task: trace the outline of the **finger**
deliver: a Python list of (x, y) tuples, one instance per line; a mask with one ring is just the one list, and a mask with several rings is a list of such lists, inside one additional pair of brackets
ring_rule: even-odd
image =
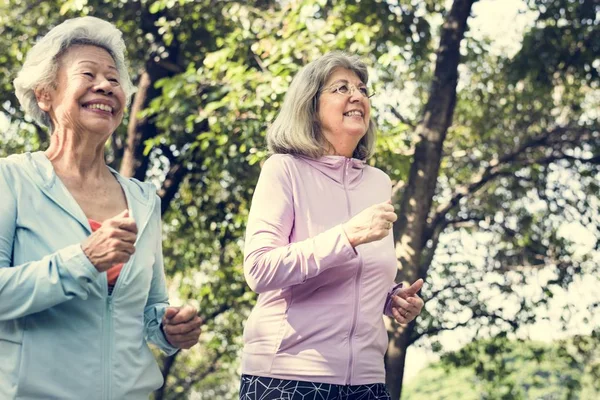
[[(180, 337), (168, 336), (169, 343), (176, 347), (183, 348), (188, 348), (192, 346), (197, 343), (198, 343), (199, 339), (199, 335), (194, 336), (196, 337), (186, 338)], [(188, 347), (185, 346), (190, 346)]]
[(394, 307), (406, 309), (413, 308), (414, 306), (405, 299), (399, 296), (396, 295), (392, 297), (392, 304)]
[(393, 315), (393, 310), (396, 310), (399, 315), (406, 320), (410, 322), (410, 320), (411, 320), (419, 314), (416, 310), (410, 309), (396, 308), (392, 308), (392, 313)]
[(127, 209), (125, 209), (115, 216), (109, 219), (116, 219), (125, 218), (129, 217), (129, 209), (125, 208)]
[(393, 305), (399, 306), (403, 308), (410, 309), (414, 309), (418, 308), (418, 307), (422, 301), (419, 297), (416, 296), (416, 295), (412, 297), (404, 298), (398, 295), (394, 295), (392, 298), (393, 302)]
[(395, 212), (393, 211), (383, 211), (378, 215), (378, 219), (386, 221), (393, 222), (397, 220), (397, 216)]
[(182, 349), (189, 349), (194, 346), (198, 343), (197, 339), (196, 341), (191, 341), (183, 343), (175, 347), (178, 347)]
[(390, 212), (386, 213), (386, 219), (391, 222), (395, 222), (398, 218), (396, 213), (394, 212), (388, 213)]
[(109, 229), (109, 230), (107, 234), (110, 238), (118, 239), (132, 244), (135, 243), (137, 237), (134, 233), (127, 230), (124, 230), (118, 227), (114, 227), (112, 228), (106, 228)]
[(178, 314), (173, 317), (170, 322), (172, 325), (183, 324), (187, 323), (191, 321), (196, 317), (197, 317), (197, 313), (196, 309), (190, 306), (182, 306), (179, 311)]
[(170, 322), (172, 324), (176, 324), (188, 322), (196, 317), (198, 317), (196, 308), (193, 307), (189, 305), (185, 305), (187, 306), (182, 307), (179, 312)]
[(172, 343), (175, 342), (179, 343), (188, 342), (193, 340), (197, 341), (201, 333), (201, 329), (199, 328), (184, 334), (168, 335), (168, 337)]
[(123, 241), (128, 243), (132, 245), (134, 245), (137, 239), (137, 236), (133, 233), (128, 231), (124, 231), (124, 230), (120, 232), (122, 232), (122, 236), (119, 238)]
[(137, 227), (135, 220), (131, 217), (123, 217), (119, 215), (105, 221), (104, 226), (108, 226), (122, 230), (126, 230), (135, 234), (138, 232)]
[(424, 283), (423, 279), (419, 279), (413, 283), (408, 289), (407, 287), (407, 293), (411, 295), (412, 296), (414, 295), (422, 289)]
[(174, 317), (178, 312), (179, 311), (179, 307), (167, 307), (163, 316), (163, 321), (167, 321)]
[(405, 324), (407, 323), (405, 318), (401, 315), (397, 309), (392, 309), (392, 313), (394, 317), (395, 321), (401, 324)]
[(169, 322), (163, 327), (164, 331), (170, 335), (176, 336), (179, 335), (186, 335), (199, 329), (200, 329), (201, 325), (200, 321), (194, 321), (187, 323), (173, 324)]
[(124, 264), (128, 262), (131, 257), (132, 253), (127, 252), (129, 251), (119, 250), (111, 253), (108, 257), (106, 262), (108, 262), (112, 265), (119, 264)]
[(405, 299), (415, 307), (419, 309), (419, 311), (421, 310), (424, 305), (424, 301), (417, 295), (413, 295), (415, 296), (412, 296), (407, 299)]
[(388, 230), (392, 228), (390, 227), (393, 227), (393, 223), (384, 219), (382, 219), (377, 223), (377, 227), (384, 230)]
[(123, 241), (116, 239), (111, 245), (112, 250), (116, 252), (117, 253), (125, 253), (130, 256), (134, 254), (135, 252), (135, 246), (131, 243)]
[(387, 202), (385, 202), (377, 205), (375, 206), (378, 208), (382, 211), (387, 212), (394, 212), (394, 207), (391, 203)]
[(398, 309), (398, 310), (402, 316), (403, 315), (406, 319), (411, 320), (417, 316), (420, 312), (419, 310), (411, 307), (412, 308), (404, 309)]
[(125, 230), (132, 233), (137, 235), (138, 232), (137, 225), (134, 219), (130, 217), (126, 218), (125, 218), (118, 221), (118, 226), (120, 229)]
[(400, 296), (405, 299), (412, 296), (416, 295), (417, 292), (422, 289), (423, 283), (423, 279), (418, 279), (418, 280), (414, 282), (411, 286), (407, 288), (403, 288), (398, 294)]

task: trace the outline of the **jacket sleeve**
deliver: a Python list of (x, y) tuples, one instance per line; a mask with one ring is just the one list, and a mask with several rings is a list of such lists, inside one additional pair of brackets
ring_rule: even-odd
[(403, 287), (403, 283), (397, 283), (399, 284), (394, 284), (388, 292), (387, 295), (383, 311), (385, 316), (392, 317), (393, 319), (392, 308), (392, 297), (396, 295), (401, 291)]
[(13, 188), (15, 178), (10, 175), (6, 164), (0, 159), (0, 317), (0, 321), (20, 318), (47, 309), (76, 297), (86, 299), (91, 288), (91, 284), (97, 277), (99, 273), (83, 253), (80, 244), (74, 244), (44, 257), (40, 260), (19, 265), (13, 265), (13, 251), (19, 211), (16, 195)]
[(157, 239), (155, 246), (156, 255), (153, 267), (153, 275), (149, 294), (144, 313), (144, 334), (146, 341), (155, 345), (163, 351), (168, 356), (175, 354), (179, 349), (171, 345), (167, 340), (161, 328), (161, 322), (166, 309), (169, 306), (165, 275), (162, 248), (162, 232), (160, 212), (160, 200), (157, 195), (157, 204), (155, 209), (156, 215), (153, 216), (157, 231), (156, 235)]
[[(396, 295), (401, 291), (403, 287), (403, 283), (396, 283), (394, 282), (388, 291), (384, 305), (383, 314), (389, 317), (394, 318), (392, 312), (392, 297)], [(393, 196), (392, 189), (392, 184), (390, 178), (385, 174), (386, 181), (386, 185), (390, 188), (390, 198), (394, 197)]]
[(281, 156), (273, 156), (265, 162), (256, 187), (249, 216), (246, 234), (244, 265), (244, 275), (251, 289), (258, 293), (279, 289), (303, 283), (308, 279), (316, 276), (330, 268), (343, 265), (347, 267), (349, 262), (358, 262), (358, 255), (349, 242), (341, 224), (311, 238), (291, 244), (289, 239), (294, 223), (294, 204), (292, 184), (289, 171)]

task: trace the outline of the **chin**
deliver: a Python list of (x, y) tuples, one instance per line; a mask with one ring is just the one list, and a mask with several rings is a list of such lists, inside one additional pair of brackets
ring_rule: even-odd
[(349, 135), (354, 137), (358, 137), (362, 138), (366, 133), (367, 131), (363, 128), (361, 129), (355, 129), (349, 130), (347, 131)]
[(108, 124), (101, 126), (101, 124), (89, 124), (86, 126), (84, 125), (85, 129), (89, 132), (102, 136), (111, 135), (116, 129), (117, 128), (111, 125), (110, 127)]

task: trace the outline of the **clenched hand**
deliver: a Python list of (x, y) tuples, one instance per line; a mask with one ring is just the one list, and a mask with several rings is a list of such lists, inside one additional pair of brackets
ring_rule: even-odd
[(355, 247), (361, 244), (367, 243), (379, 240), (387, 236), (394, 223), (397, 219), (394, 208), (389, 201), (374, 205), (364, 210), (355, 216), (343, 225), (344, 230), (348, 238), (351, 245)]
[(187, 305), (183, 307), (170, 307), (166, 309), (162, 322), (163, 331), (168, 341), (175, 347), (183, 349), (188, 349), (198, 343), (199, 336), (201, 332), (202, 319), (197, 315), (198, 311), (193, 306)]
[(92, 233), (81, 245), (83, 252), (99, 272), (104, 272), (114, 265), (127, 262), (135, 251), (134, 244), (136, 240), (138, 230), (134, 219), (129, 216), (129, 211), (125, 210), (118, 215), (103, 222), (102, 226), (95, 232)]

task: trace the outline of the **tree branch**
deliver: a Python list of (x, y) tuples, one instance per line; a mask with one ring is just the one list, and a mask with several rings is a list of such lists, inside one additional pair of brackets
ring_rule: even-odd
[(417, 341), (424, 336), (433, 336), (445, 331), (451, 331), (463, 327), (467, 326), (471, 320), (471, 317), (466, 321), (458, 323), (453, 326), (440, 326), (419, 332), (414, 331), (410, 338), (409, 342), (409, 346), (413, 344)]
[(444, 223), (439, 223), (433, 227), (435, 228), (424, 234), (428, 237), (424, 240), (427, 242), (431, 239), (431, 244), (428, 249), (426, 246), (423, 250), (424, 255), (422, 257), (421, 262), (419, 268), (419, 278), (426, 279), (428, 269), (432, 262), (438, 245), (439, 245), (439, 240), (441, 235), (447, 226), (449, 221), (445, 221)]
[(178, 192), (182, 182), (189, 171), (184, 166), (182, 162), (171, 164), (161, 188), (159, 189), (158, 194), (161, 199), (161, 215), (163, 215), (169, 207), (172, 200)]
[(434, 336), (445, 331), (451, 331), (459, 328), (468, 326), (473, 320), (478, 319), (486, 318), (494, 321), (499, 320), (508, 324), (514, 330), (518, 329), (519, 323), (515, 321), (507, 319), (496, 313), (488, 313), (481, 310), (473, 310), (473, 315), (465, 321), (457, 323), (452, 326), (438, 326), (427, 329), (417, 333), (413, 332), (410, 339), (410, 346), (424, 336)]
[(448, 290), (452, 290), (462, 288), (464, 288), (464, 285), (459, 281), (456, 283), (454, 283), (444, 287), (434, 292), (428, 297), (424, 299), (426, 302), (434, 299), (440, 295), (442, 293)]
[[(435, 215), (430, 225), (432, 228), (443, 221), (448, 212), (455, 208), (463, 198), (470, 196), (476, 192), (489, 182), (501, 176), (513, 175), (511, 172), (501, 169), (506, 166), (517, 167), (522, 167), (535, 164), (546, 165), (561, 159), (576, 159), (583, 162), (598, 163), (600, 156), (596, 155), (588, 159), (583, 159), (565, 155), (564, 153), (547, 157), (530, 159), (519, 161), (519, 157), (531, 150), (546, 146), (549, 148), (552, 146), (574, 143), (582, 139), (583, 134), (590, 133), (586, 128), (578, 128), (560, 127), (550, 131), (548, 131), (529, 140), (523, 143), (513, 151), (504, 155), (500, 158), (491, 161), (487, 167), (472, 179), (471, 183), (458, 187), (452, 197), (447, 203), (439, 205), (436, 210)], [(553, 138), (573, 131), (576, 133), (575, 138), (566, 138), (559, 140), (552, 140)]]
[(208, 376), (216, 371), (220, 360), (226, 353), (225, 350), (217, 353), (210, 363), (209, 367), (200, 373), (194, 374), (196, 375), (186, 376), (184, 383), (181, 385), (183, 390), (180, 393), (175, 399), (179, 399), (188, 398), (190, 389), (192, 385), (197, 384), (204, 380)]
[(416, 129), (416, 124), (402, 116), (398, 110), (394, 107), (390, 105), (389, 108), (393, 115), (404, 124), (407, 125), (413, 129), (413, 130)]

